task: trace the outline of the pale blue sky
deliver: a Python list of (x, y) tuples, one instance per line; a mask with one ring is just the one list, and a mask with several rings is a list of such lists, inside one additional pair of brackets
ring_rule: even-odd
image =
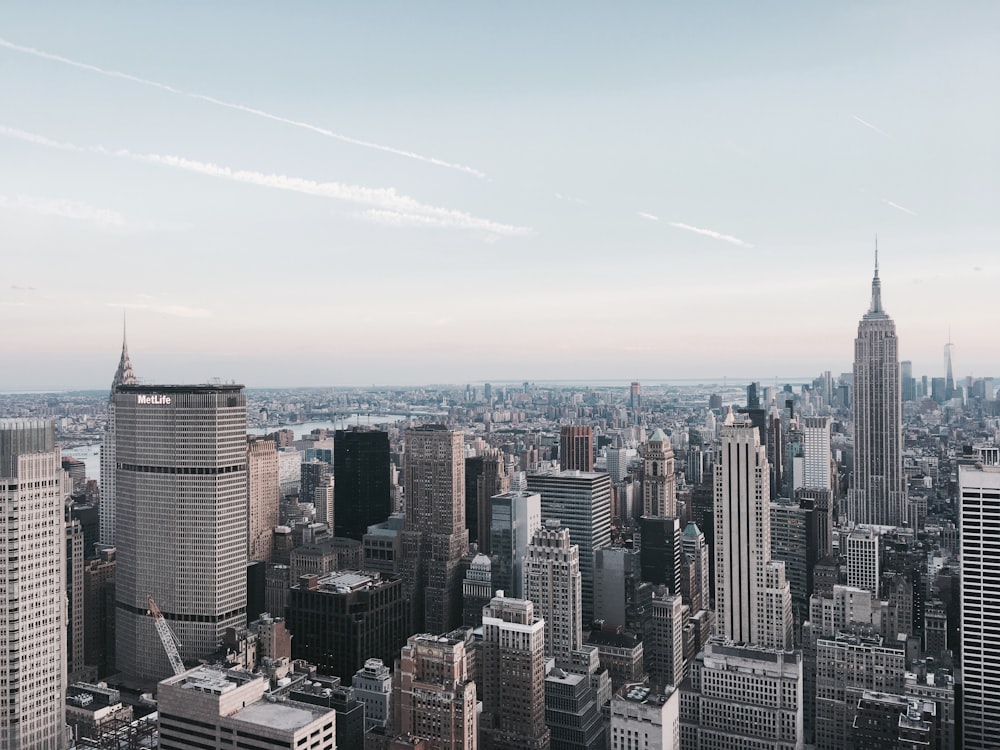
[(857, 321), (867, 307), (874, 235), (879, 234), (885, 306), (898, 323), (902, 355), (919, 374), (939, 375), (950, 324), (958, 375), (1000, 374), (997, 357), (1000, 213), (1000, 6), (993, 2), (697, 3), (96, 3), (11, 4), (0, 19), (0, 344), (0, 389), (104, 386), (116, 364), (122, 307), (129, 307), (130, 348), (139, 374), (155, 380), (192, 381), (217, 376), (260, 386), (563, 378), (647, 378), (787, 375), (849, 370)]

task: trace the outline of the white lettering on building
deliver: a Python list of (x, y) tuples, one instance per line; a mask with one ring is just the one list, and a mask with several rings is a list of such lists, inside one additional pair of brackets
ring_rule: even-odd
[(137, 404), (144, 405), (168, 405), (172, 402), (169, 396), (158, 394), (149, 395), (143, 394), (137, 394)]

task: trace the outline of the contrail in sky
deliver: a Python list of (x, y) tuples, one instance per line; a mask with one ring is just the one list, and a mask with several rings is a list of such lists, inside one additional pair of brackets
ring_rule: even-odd
[(181, 156), (131, 152), (123, 149), (114, 150), (99, 146), (86, 147), (59, 141), (37, 134), (0, 125), (0, 135), (55, 149), (94, 154), (159, 165), (214, 178), (359, 204), (374, 209), (363, 215), (364, 219), (390, 225), (429, 226), (444, 228), (480, 230), (498, 235), (521, 236), (534, 234), (531, 229), (480, 218), (463, 211), (422, 203), (391, 188), (373, 188), (336, 182), (323, 182), (277, 174), (235, 169), (225, 166), (185, 158)]
[(721, 233), (714, 230), (698, 227), (678, 222), (669, 222), (670, 226), (716, 239), (747, 248), (754, 248), (752, 244), (734, 236)]
[(652, 221), (659, 222), (660, 218), (658, 216), (642, 211), (636, 211), (637, 215), (642, 218)]
[(864, 126), (885, 137), (891, 140), (891, 136), (886, 132), (878, 127), (867, 121), (861, 118), (856, 115), (852, 115), (853, 119)]
[(887, 199), (882, 199), (885, 204), (898, 210), (904, 212), (913, 216), (917, 216), (917, 213), (899, 204)]
[(350, 137), (307, 122), (296, 120), (244, 105), (215, 98), (207, 95), (186, 91), (164, 83), (78, 61), (31, 47), (16, 44), (0, 37), (0, 46), (8, 49), (109, 77), (127, 81), (241, 112), (313, 132), (326, 137), (354, 145), (372, 149), (463, 172), (482, 178), (486, 178), (486, 174), (478, 169), (457, 163), (451, 162), (409, 151)]

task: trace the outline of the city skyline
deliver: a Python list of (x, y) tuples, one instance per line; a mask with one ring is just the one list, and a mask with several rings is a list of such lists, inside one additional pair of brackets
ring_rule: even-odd
[[(625, 11), (592, 5), (494, 10), (453, 5), (279, 9), (261, 4), (170, 8), (61, 4), (57, 14), (12, 7), (0, 32), (0, 81), (8, 105), (0, 121), (0, 227), (8, 262), (0, 294), (0, 345), (21, 355), (0, 375), (0, 390), (102, 388), (122, 309), (128, 309), (133, 357), (149, 377), (167, 383), (230, 377), (259, 387), (507, 380), (695, 378), (850, 370), (853, 323), (865, 308), (874, 236), (879, 233), (886, 306), (898, 324), (901, 357), (919, 374), (942, 375), (950, 325), (956, 379), (995, 372), (989, 301), (1000, 275), (995, 259), (998, 221), (993, 210), (1000, 110), (984, 92), (1000, 70), (1000, 8), (981, 2), (955, 9), (928, 4), (854, 2), (825, 7), (645, 6)], [(291, 374), (285, 363), (308, 355), (311, 367)]]

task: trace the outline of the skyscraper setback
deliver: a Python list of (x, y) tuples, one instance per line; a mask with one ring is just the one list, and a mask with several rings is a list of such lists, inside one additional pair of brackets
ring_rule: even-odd
[(465, 525), (465, 507), (463, 494), (465, 484), (464, 435), (440, 425), (426, 425), (407, 430), (405, 452), (405, 518), (402, 539), (403, 554), (407, 563), (403, 571), (405, 595), (409, 604), (410, 632), (445, 633), (461, 623), (461, 584), (459, 562), (468, 549), (468, 531)]
[(148, 611), (147, 595), (153, 596), (182, 645), (181, 657), (193, 659), (214, 653), (226, 628), (246, 625), (247, 502), (246, 398), (241, 385), (120, 385), (112, 398), (117, 420), (116, 446), (117, 554), (116, 592), (117, 666), (127, 677), (142, 680), (159, 679), (171, 673), (170, 667)]
[(906, 523), (906, 497), (902, 455), (903, 448), (899, 357), (895, 324), (882, 307), (881, 288), (876, 255), (870, 308), (860, 321), (855, 342), (853, 407), (855, 454), (853, 479), (848, 498), (848, 520), (860, 524), (898, 526)]

